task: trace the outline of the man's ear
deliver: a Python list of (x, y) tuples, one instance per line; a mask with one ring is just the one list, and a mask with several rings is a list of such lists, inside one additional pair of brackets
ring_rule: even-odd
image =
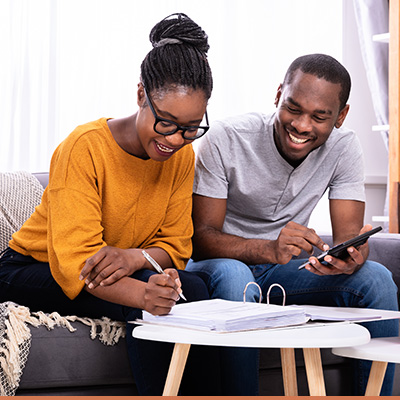
[(277, 91), (274, 103), (277, 108), (282, 92), (282, 84), (280, 84), (277, 90)]
[(144, 104), (146, 100), (146, 96), (145, 95), (143, 84), (141, 82), (138, 84), (137, 99), (137, 103), (139, 107), (142, 107)]
[(340, 128), (342, 125), (349, 111), (349, 107), (351, 107), (347, 104), (340, 112), (336, 121), (335, 126), (336, 128)]

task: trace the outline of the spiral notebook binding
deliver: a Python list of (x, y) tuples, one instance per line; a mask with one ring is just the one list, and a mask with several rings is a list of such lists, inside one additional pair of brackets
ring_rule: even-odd
[[(280, 284), (276, 283), (275, 283), (271, 285), (270, 286), (267, 293), (267, 305), (271, 304), (270, 303), (269, 298), (271, 290), (274, 287), (278, 287), (282, 290), (283, 296), (283, 301), (282, 306), (285, 306), (286, 300), (286, 293), (284, 289)], [(259, 290), (259, 303), (261, 303), (262, 297), (262, 290), (260, 286), (255, 282), (248, 282), (245, 287), (244, 291), (243, 292), (243, 302), (246, 303), (246, 292), (249, 285), (253, 284), (257, 286)]]

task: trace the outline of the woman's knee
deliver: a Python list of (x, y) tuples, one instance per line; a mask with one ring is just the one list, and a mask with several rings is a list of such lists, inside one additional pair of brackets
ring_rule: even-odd
[(178, 271), (182, 286), (182, 290), (184, 294), (188, 301), (194, 301), (208, 299), (210, 298), (209, 292), (205, 282), (202, 278), (195, 273), (192, 272), (180, 270)]

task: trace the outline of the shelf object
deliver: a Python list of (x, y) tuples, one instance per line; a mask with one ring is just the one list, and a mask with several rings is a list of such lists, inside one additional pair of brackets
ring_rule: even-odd
[(381, 33), (383, 34), (379, 34), (373, 35), (373, 41), (377, 42), (388, 43), (389, 43), (390, 39), (390, 33)]
[(399, 210), (400, 194), (400, 141), (399, 137), (400, 117), (399, 111), (400, 95), (399, 81), (400, 75), (400, 52), (399, 48), (400, 44), (399, 26), (400, 14), (399, 0), (391, 0), (389, 3), (389, 30), (390, 34), (389, 45), (389, 233), (400, 233), (400, 214)]
[(373, 126), (372, 127), (372, 131), (376, 132), (385, 131), (389, 131), (389, 125), (375, 125)]

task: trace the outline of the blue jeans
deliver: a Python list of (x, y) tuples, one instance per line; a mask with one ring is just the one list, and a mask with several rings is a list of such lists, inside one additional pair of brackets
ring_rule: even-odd
[[(124, 306), (102, 300), (85, 291), (81, 292), (74, 300), (70, 300), (63, 292), (52, 276), (48, 264), (39, 262), (30, 257), (24, 256), (8, 248), (0, 259), (0, 302), (11, 301), (29, 307), (32, 312), (36, 311), (51, 312), (56, 311), (62, 315), (75, 315), (83, 317), (98, 318), (105, 316), (118, 321), (133, 321), (143, 316), (140, 309)], [(135, 382), (140, 395), (161, 395), (162, 393), (170, 362), (173, 348), (173, 344), (142, 340), (133, 338), (132, 332), (136, 325), (127, 322), (127, 330), (126, 339), (129, 359)], [(219, 351), (217, 347), (192, 346), (189, 355), (182, 382), (180, 394), (193, 395), (218, 395), (220, 391), (219, 364)], [(206, 286), (202, 280), (194, 274), (183, 271), (178, 271), (186, 297), (189, 301), (200, 300), (209, 298)], [(132, 277), (141, 281), (147, 281), (151, 275), (156, 273), (149, 270), (142, 270), (135, 273)]]
[[(362, 268), (352, 275), (318, 276), (304, 269), (298, 271), (298, 267), (306, 260), (295, 259), (285, 265), (271, 264), (249, 266), (239, 261), (232, 259), (213, 259), (197, 262), (189, 261), (186, 271), (195, 272), (204, 279), (209, 290), (211, 298), (223, 298), (242, 302), (244, 288), (248, 282), (255, 282), (262, 288), (262, 293), (266, 294), (270, 285), (278, 283), (284, 287), (286, 294), (286, 304), (306, 304), (313, 305), (370, 308), (393, 310), (398, 310), (397, 288), (392, 278), (391, 272), (382, 265), (372, 261), (366, 261)], [(228, 362), (231, 368), (230, 374), (235, 374), (235, 366), (231, 358), (235, 356), (238, 363), (247, 365), (246, 373), (248, 382), (254, 382), (254, 377), (258, 377), (257, 357), (258, 353), (251, 349), (241, 349), (239, 355), (223, 354), (227, 361), (221, 360), (224, 364)], [(387, 320), (383, 321), (365, 323), (372, 337), (399, 336), (399, 320)], [(372, 362), (356, 360), (354, 395), (364, 395), (370, 368)], [(391, 395), (394, 376), (394, 365), (389, 363), (382, 389), (381, 395)], [(259, 291), (256, 285), (249, 285), (246, 291), (246, 301), (259, 301)], [(270, 303), (282, 304), (283, 296), (280, 288), (273, 287), (270, 294)]]

